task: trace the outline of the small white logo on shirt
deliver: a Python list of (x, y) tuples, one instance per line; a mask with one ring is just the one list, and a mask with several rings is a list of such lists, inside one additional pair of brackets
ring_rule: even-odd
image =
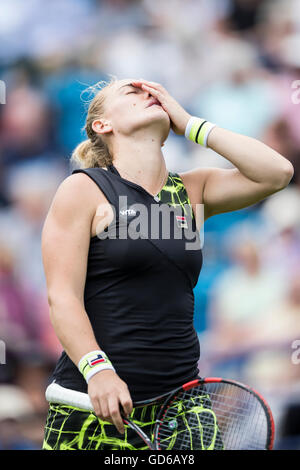
[(120, 215), (125, 216), (134, 216), (136, 215), (136, 211), (133, 209), (122, 209), (124, 210), (120, 210)]

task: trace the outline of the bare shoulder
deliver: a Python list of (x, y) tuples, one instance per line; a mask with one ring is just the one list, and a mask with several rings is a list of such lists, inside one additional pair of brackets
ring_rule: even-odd
[(101, 190), (87, 174), (79, 172), (68, 176), (62, 181), (57, 190), (52, 203), (52, 209), (56, 209), (60, 208), (61, 210), (72, 211), (76, 208), (78, 210), (83, 209), (86, 214), (90, 213), (90, 214), (94, 213), (97, 205), (98, 204), (107, 200)]
[(65, 197), (72, 196), (76, 193), (78, 201), (80, 199), (87, 200), (99, 195), (104, 197), (104, 195), (100, 189), (90, 177), (86, 173), (80, 172), (69, 175), (63, 180), (58, 189), (57, 193), (63, 194)]
[(91, 237), (104, 230), (112, 220), (114, 213), (106, 197), (98, 186), (86, 173), (80, 172), (71, 175), (64, 179), (58, 188), (54, 197), (46, 219), (44, 228), (48, 230), (51, 223), (61, 227), (76, 227), (77, 232), (84, 226), (84, 230), (89, 231)]

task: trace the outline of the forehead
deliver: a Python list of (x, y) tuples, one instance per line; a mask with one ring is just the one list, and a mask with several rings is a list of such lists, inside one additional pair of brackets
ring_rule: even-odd
[(113, 84), (110, 88), (111, 95), (112, 94), (116, 96), (124, 91), (126, 91), (125, 87), (131, 84), (131, 82), (135, 79), (131, 78), (133, 79), (127, 79), (119, 80)]

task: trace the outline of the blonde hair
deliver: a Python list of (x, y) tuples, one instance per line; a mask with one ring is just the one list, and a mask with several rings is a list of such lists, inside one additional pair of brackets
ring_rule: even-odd
[(79, 144), (72, 153), (71, 159), (71, 163), (75, 166), (82, 168), (101, 167), (106, 167), (111, 164), (113, 159), (106, 144), (99, 134), (98, 134), (93, 130), (92, 125), (93, 121), (97, 119), (103, 115), (104, 109), (105, 96), (104, 93), (100, 93), (103, 88), (111, 87), (117, 80), (116, 76), (111, 76), (110, 82), (100, 81), (95, 85), (87, 88), (84, 93), (92, 94), (93, 98), (84, 102), (88, 104), (87, 115), (84, 130), (85, 130), (88, 138)]

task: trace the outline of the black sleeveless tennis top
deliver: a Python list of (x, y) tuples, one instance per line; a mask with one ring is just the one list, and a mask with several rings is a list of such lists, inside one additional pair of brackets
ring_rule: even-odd
[[(200, 348), (198, 338), (193, 325), (194, 303), (193, 289), (196, 285), (202, 264), (202, 255), (199, 234), (186, 190), (178, 174), (169, 172), (168, 178), (162, 190), (155, 198), (142, 187), (121, 177), (114, 166), (110, 166), (107, 170), (100, 168), (78, 169), (72, 173), (83, 172), (91, 178), (104, 194), (114, 211), (114, 219), (102, 233), (91, 238), (88, 256), (86, 280), (84, 295), (85, 308), (100, 348), (106, 352), (121, 379), (125, 381), (134, 401), (155, 397), (197, 377)], [(87, 385), (74, 362), (63, 352), (55, 368), (53, 379), (62, 386), (87, 393)]]

